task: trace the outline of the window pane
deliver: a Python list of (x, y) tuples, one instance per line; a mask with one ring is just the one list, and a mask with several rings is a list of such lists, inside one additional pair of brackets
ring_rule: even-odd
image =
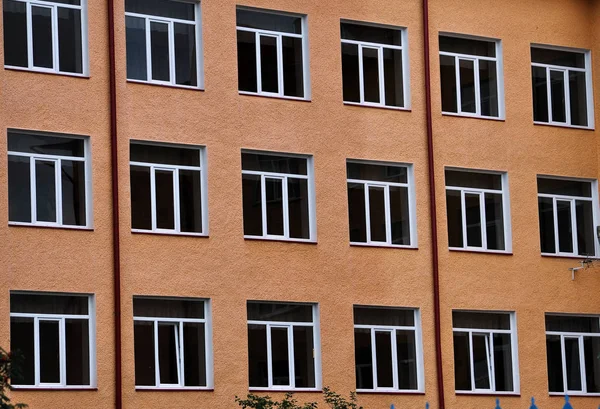
[(273, 179), (265, 178), (266, 203), (267, 233), (269, 235), (284, 235), (283, 202), (283, 181), (280, 179)]
[(571, 124), (575, 125), (584, 126), (588, 125), (587, 105), (586, 72), (568, 71), (569, 79), (571, 120)]
[(266, 326), (249, 324), (248, 327), (248, 348), (249, 370), (249, 387), (268, 387), (268, 380), (267, 341)]
[(151, 202), (150, 175), (150, 167), (130, 166), (131, 201), (131, 221), (133, 229), (143, 229), (148, 230), (152, 229)]
[(453, 311), (452, 315), (453, 317), (453, 328), (491, 329), (510, 330), (511, 326), (510, 321), (510, 315), (506, 313), (469, 312), (461, 311)]
[(177, 146), (170, 146), (134, 143), (133, 143), (130, 146), (130, 161), (160, 164), (165, 164), (189, 166), (200, 166), (200, 150), (197, 148)]
[(489, 335), (473, 334), (472, 341), (473, 339), (473, 366), (474, 373), (475, 389), (490, 389), (490, 382), (489, 341)]
[(356, 388), (357, 389), (373, 389), (373, 368), (372, 357), (371, 334), (371, 329), (355, 328), (354, 331), (355, 355)]
[(557, 65), (580, 68), (585, 68), (585, 54), (581, 53), (558, 50), (553, 49), (539, 48), (531, 47), (531, 56), (532, 62), (553, 65)]
[(557, 215), (559, 250), (560, 252), (571, 253), (573, 252), (573, 237), (571, 215), (571, 201), (565, 201), (557, 200), (556, 203)]
[(400, 107), (404, 106), (403, 83), (402, 50), (396, 50), (385, 48), (383, 48), (384, 80), (385, 90), (385, 105), (392, 106), (396, 106)]
[(155, 373), (155, 352), (154, 329), (154, 323), (150, 322), (134, 321), (134, 337), (135, 369), (135, 386), (156, 386)]
[(547, 358), (548, 380), (549, 392), (564, 392), (563, 379), (562, 357), (560, 336), (556, 335), (547, 335), (546, 338)]
[(10, 130), (8, 133), (8, 151), (53, 155), (84, 157), (84, 140), (80, 138), (70, 138), (37, 134), (21, 131), (16, 131)]
[(133, 301), (133, 312), (135, 317), (158, 317), (181, 318), (191, 318), (202, 319), (205, 317), (204, 310), (204, 301), (200, 300), (193, 300), (178, 298), (155, 298), (135, 297)]
[(397, 330), (396, 333), (398, 370), (399, 389), (417, 389), (418, 385), (417, 380), (416, 344), (414, 331), (403, 331)]
[(147, 81), (146, 30), (145, 19), (131, 16), (125, 16), (126, 26), (126, 48), (127, 70), (127, 78)]
[(446, 193), (447, 219), (448, 237), (449, 247), (464, 247), (463, 241), (462, 206), (461, 191), (447, 190)]
[(261, 154), (257, 153), (242, 153), (242, 169), (246, 170), (283, 173), (292, 174), (307, 175), (307, 159), (297, 157)]
[(176, 78), (176, 83), (182, 85), (197, 86), (196, 45), (195, 25), (187, 24), (174, 23), (175, 70)]
[(505, 250), (504, 231), (503, 206), (501, 194), (495, 194), (485, 193), (485, 206), (486, 228), (487, 248), (497, 250)]
[(310, 239), (309, 205), (308, 188), (308, 181), (305, 179), (288, 178), (288, 197), (289, 229), (289, 235), (293, 238), (297, 238)]
[(472, 390), (471, 379), (470, 354), (470, 346), (469, 335), (468, 333), (454, 332), (453, 336), (454, 344), (454, 362), (455, 384), (455, 390)]
[(580, 365), (579, 338), (565, 338), (564, 342), (566, 366), (567, 380), (567, 389), (570, 391), (581, 391), (582, 387)]
[(44, 321), (40, 320), (39, 322), (40, 374), (40, 383), (60, 383), (60, 356), (59, 333), (59, 321)]
[(293, 37), (281, 36), (282, 46), (283, 71), (284, 89), (284, 95), (289, 96), (304, 97), (303, 68), (302, 39)]
[(164, 23), (150, 22), (151, 63), (152, 71), (152, 79), (162, 81), (170, 81), (170, 74), (169, 39), (169, 25)]
[(399, 326), (415, 326), (414, 314), (414, 310), (408, 309), (393, 308), (354, 306), (354, 324), (363, 325), (376, 325)]
[(30, 171), (30, 159), (26, 157), (21, 157), (8, 155), (8, 183), (9, 221), (24, 222), (31, 222), (31, 194)]
[(347, 177), (350, 179), (356, 179), (374, 181), (379, 181), (397, 183), (408, 183), (408, 177), (407, 175), (408, 171), (407, 167), (369, 164), (352, 162), (347, 162)]
[(450, 170), (446, 169), (445, 172), (446, 186), (465, 187), (485, 189), (502, 190), (502, 177), (500, 174), (490, 173), (483, 173), (467, 171)]
[(391, 343), (391, 332), (384, 332), (376, 331), (375, 334), (376, 354), (377, 374), (377, 387), (393, 387), (393, 375)]
[(173, 1), (165, 0), (125, 0), (125, 10), (128, 12), (143, 14), (147, 14), (157, 16), (181, 19), (193, 21), (195, 18), (195, 8), (194, 3), (190, 2)]
[(27, 4), (24, 2), (8, 0), (3, 0), (3, 18), (4, 40), (4, 61), (5, 65), (17, 66), (24, 67), (28, 67), (27, 31), (27, 27), (26, 10)]
[(69, 225), (86, 226), (86, 206), (85, 175), (85, 162), (79, 161), (75, 161), (61, 160), (61, 167), (62, 199), (63, 224)]
[(156, 203), (156, 227), (159, 229), (175, 229), (174, 212), (174, 190), (173, 171), (155, 170), (155, 181)]
[(495, 391), (513, 391), (513, 380), (512, 357), (511, 334), (493, 334), (494, 352), (493, 351), (495, 382)]
[(379, 68), (379, 60), (378, 56), (379, 54), (378, 49), (363, 47), (362, 48), (363, 78), (364, 98), (365, 102), (380, 103)]
[(272, 375), (273, 385), (290, 385), (289, 360), (288, 328), (281, 328), (273, 327), (271, 330), (271, 341)]
[(533, 105), (534, 115), (534, 121), (543, 122), (549, 122), (547, 86), (547, 72), (546, 68), (532, 66)]
[(464, 194), (465, 204), (465, 211), (467, 234), (467, 246), (472, 247), (482, 247), (482, 232), (481, 219), (480, 196), (479, 194)]
[(298, 327), (293, 327), (294, 345), (294, 361), (295, 383), (295, 387), (315, 387), (314, 349), (313, 327), (296, 326)]
[(261, 177), (257, 175), (250, 175), (242, 174), (243, 207), (244, 236), (245, 235), (263, 236), (262, 225), (262, 206), (261, 183)]
[(181, 232), (191, 232), (202, 233), (202, 211), (201, 188), (201, 175), (200, 171), (184, 170), (179, 169), (180, 218)]
[(160, 384), (179, 384), (178, 367), (179, 367), (178, 360), (177, 351), (179, 347), (178, 341), (179, 337), (179, 324), (159, 322), (158, 325), (158, 354), (160, 377)]
[(575, 203), (576, 211), (577, 235), (578, 251), (579, 255), (591, 256), (595, 256), (594, 229), (592, 202), (590, 201), (582, 201), (576, 200)]
[(238, 67), (238, 86), (240, 91), (257, 92), (256, 48), (256, 34), (252, 32), (242, 31), (237, 30), (237, 45)]
[(276, 37), (260, 35), (260, 37), (261, 87), (263, 92), (279, 93), (279, 89), (278, 64), (277, 39)]
[(89, 296), (65, 295), (45, 294), (39, 293), (35, 294), (17, 293), (10, 293), (10, 313), (30, 313), (51, 314), (88, 315), (88, 310)]
[(600, 333), (600, 319), (596, 316), (590, 316), (588, 317), (584, 316), (562, 315), (546, 315), (545, 319), (546, 327), (546, 331), (574, 332), (581, 333)]
[(32, 35), (33, 49), (33, 65), (36, 67), (48, 68), (52, 69), (54, 65), (53, 60), (52, 29), (52, 9), (50, 8), (40, 7), (31, 5), (31, 12)]
[(385, 212), (385, 190), (382, 188), (370, 186), (369, 189), (369, 213), (370, 227), (371, 241), (387, 242), (386, 234), (387, 230)]
[(553, 194), (571, 196), (592, 197), (591, 183), (584, 181), (577, 181), (562, 179), (553, 179), (542, 177), (538, 177), (537, 182), (539, 193)]
[(271, 321), (296, 322), (313, 322), (312, 305), (288, 303), (275, 303), (253, 302), (247, 302), (247, 308), (248, 320)]
[(481, 93), (481, 115), (488, 116), (497, 117), (499, 116), (498, 107), (497, 72), (496, 71), (496, 61), (491, 61), (479, 60), (480, 91)]
[(183, 330), (184, 368), (185, 386), (207, 386), (206, 371), (205, 331), (205, 327), (203, 323), (183, 323)]
[(35, 385), (34, 352), (34, 318), (10, 317), (10, 349), (17, 358), (19, 366), (18, 374), (11, 379), (13, 385)]
[(302, 18), (298, 16), (285, 15), (260, 11), (255, 11), (237, 8), (236, 12), (237, 20), (237, 26), (283, 32), (301, 34), (302, 32)]
[(350, 102), (360, 102), (359, 77), (358, 45), (342, 43), (341, 47), (342, 49), (342, 66), (343, 88), (343, 100)]
[(59, 67), (60, 71), (79, 73), (83, 73), (82, 46), (81, 10), (61, 7), (57, 7), (58, 13)]
[(411, 245), (410, 234), (410, 220), (409, 207), (408, 188), (404, 187), (398, 187), (390, 186), (390, 201), (392, 244), (405, 245)]
[(35, 160), (36, 192), (36, 201), (37, 221), (50, 222), (57, 222), (56, 215), (56, 180), (55, 169), (56, 163), (53, 161), (47, 161)]
[(596, 393), (600, 392), (600, 337), (583, 337), (584, 347), (584, 354), (586, 374), (587, 393)]
[(461, 108), (462, 112), (476, 113), (475, 92), (475, 80), (474, 61), (459, 59), (461, 102)]
[(550, 81), (552, 113), (552, 121), (557, 122), (566, 122), (565, 99), (565, 85), (564, 74), (562, 71), (558, 71), (550, 70)]
[(89, 340), (89, 324), (88, 320), (78, 319), (65, 319), (65, 326), (66, 350), (66, 367), (67, 385), (90, 385), (90, 363)]
[(441, 94), (442, 96), (442, 111), (456, 113), (458, 112), (457, 103), (457, 91), (455, 57), (440, 55)]
[(401, 30), (374, 26), (365, 24), (341, 23), (341, 38), (344, 39), (368, 42), (386, 44), (400, 46), (402, 45), (402, 34)]
[(366, 224), (364, 184), (356, 183), (348, 183), (348, 198), (349, 220), (350, 242), (366, 242)]
[(496, 56), (495, 51), (495, 42), (447, 36), (439, 36), (439, 43), (440, 51), (450, 52), (462, 54), (466, 54), (479, 56), (494, 57)]
[(554, 220), (553, 198), (538, 197), (539, 218), (540, 228), (540, 235), (541, 253), (556, 253), (555, 243)]

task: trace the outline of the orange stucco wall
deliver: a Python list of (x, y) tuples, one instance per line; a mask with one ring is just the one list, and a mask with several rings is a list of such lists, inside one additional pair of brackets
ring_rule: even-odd
[[(123, 408), (232, 408), (234, 396), (248, 392), (246, 322), (246, 300), (302, 301), (320, 303), (322, 383), (344, 393), (355, 388), (352, 304), (401, 306), (421, 308), (425, 381), (425, 395), (359, 395), (360, 402), (370, 409), (390, 406), (422, 408), (427, 400), (437, 407), (425, 109), (421, 2), (412, 0), (331, 1), (247, 0), (243, 5), (308, 14), (311, 102), (302, 102), (238, 95), (235, 16), (236, 0), (203, 1), (202, 6), (205, 92), (126, 82), (124, 4), (116, 0), (116, 32), (119, 181), (121, 231)], [(599, 162), (597, 132), (532, 125), (529, 43), (542, 43), (592, 49), (592, 61), (600, 50), (600, 6), (593, 0), (530, 0), (524, 1), (430, 0), (433, 123), (438, 207), (443, 362), (447, 408), (493, 407), (492, 397), (456, 396), (454, 382), (451, 309), (516, 310), (521, 397), (504, 397), (503, 409), (523, 408), (534, 394), (541, 407), (559, 407), (561, 398), (548, 397), (543, 312), (600, 313), (598, 270), (581, 273), (573, 282), (568, 269), (578, 261), (540, 257), (537, 215), (536, 174), (597, 178)], [(89, 135), (92, 143), (94, 215), (93, 232), (8, 226), (7, 199), (0, 200), (0, 345), (9, 345), (9, 289), (94, 293), (97, 301), (97, 391), (63, 392), (23, 391), (12, 393), (16, 400), (28, 402), (32, 409), (114, 407), (114, 385), (110, 149), (106, 2), (89, 0), (90, 79), (0, 70), (0, 130), (0, 196), (7, 198), (6, 128), (19, 128)], [(214, 392), (141, 392), (134, 389), (132, 298), (136, 294), (211, 298), (213, 312)], [(129, 143), (131, 139), (204, 145), (207, 149), (210, 238), (134, 234), (130, 232)], [(243, 240), (240, 150), (246, 148), (314, 155), (316, 197), (317, 245)], [(418, 250), (349, 247), (345, 163), (348, 158), (414, 163), (417, 209)], [(343, 106), (339, 30), (340, 18), (408, 27), (412, 111)], [(513, 255), (497, 255), (447, 251), (444, 166), (508, 171), (511, 203)], [(503, 44), (506, 121), (495, 121), (441, 116), (437, 32), (450, 32), (500, 38)], [(600, 399), (574, 398), (576, 409), (597, 407)], [(302, 393), (300, 400), (318, 400), (319, 394)], [(600, 71), (593, 66), (594, 84), (600, 84)]]

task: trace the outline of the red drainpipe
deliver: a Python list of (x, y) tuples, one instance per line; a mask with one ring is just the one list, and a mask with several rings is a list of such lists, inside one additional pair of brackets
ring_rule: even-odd
[(426, 111), (427, 131), (428, 159), (429, 188), (432, 254), (432, 261), (434, 304), (434, 318), (436, 357), (438, 401), (439, 409), (445, 409), (444, 387), (442, 362), (440, 316), (439, 262), (438, 255), (437, 211), (436, 204), (435, 172), (432, 121), (431, 90), (430, 59), (429, 30), (429, 9), (428, 0), (423, 0), (422, 6), (423, 10), (424, 58)]
[(116, 76), (115, 53), (114, 0), (107, 0), (108, 24), (109, 54), (110, 100), (110, 121), (111, 145), (112, 194), (113, 268), (114, 316), (115, 367), (115, 409), (122, 409), (122, 383), (121, 346), (121, 285), (120, 262), (120, 242), (119, 213), (118, 182), (118, 162), (117, 129), (116, 84)]

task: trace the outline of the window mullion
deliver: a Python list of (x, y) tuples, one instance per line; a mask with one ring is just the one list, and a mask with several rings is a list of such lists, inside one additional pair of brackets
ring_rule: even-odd
[(174, 210), (175, 232), (181, 232), (181, 222), (180, 217), (181, 219), (180, 208), (180, 200), (179, 177), (179, 169), (173, 169), (173, 192)]
[(473, 334), (472, 332), (468, 332), (469, 338), (470, 367), (471, 383), (471, 390), (476, 390), (474, 372), (475, 372), (474, 368), (473, 343)]
[(52, 33), (53, 55), (53, 70), (58, 72), (60, 69), (59, 51), (58, 26), (58, 6), (54, 5), (51, 8), (51, 17)]
[(371, 243), (371, 236), (370, 215), (369, 193), (369, 184), (365, 182), (364, 186), (365, 204), (365, 208), (366, 224), (365, 222), (366, 228), (366, 237), (367, 243)]
[(261, 37), (259, 33), (260, 32), (255, 32), (256, 56), (256, 64), (257, 86), (257, 91), (258, 93), (262, 93), (262, 73), (261, 56), (261, 52), (260, 48), (261, 44), (260, 41)]
[(149, 18), (144, 18), (145, 23), (146, 41), (146, 55), (147, 77), (147, 81), (153, 81), (152, 70), (152, 49), (150, 29), (151, 27)]
[(587, 382), (586, 375), (585, 360), (584, 353), (585, 355), (584, 347), (583, 336), (578, 336), (579, 356), (580, 368), (581, 384), (582, 388), (581, 389), (582, 393), (587, 393)]
[(552, 112), (552, 105), (551, 84), (551, 71), (549, 67), (546, 67), (546, 74), (547, 100), (548, 114), (549, 122), (551, 123), (555, 121), (553, 121)]
[(174, 22), (169, 20), (168, 25), (168, 29), (169, 51), (169, 71), (170, 69), (169, 78), (171, 84), (176, 84), (176, 78), (175, 55), (175, 45)]
[(392, 226), (391, 217), (390, 186), (385, 184), (384, 191), (384, 199), (385, 217), (386, 239), (387, 244), (392, 244)]
[(564, 334), (560, 334), (561, 348), (561, 352), (562, 368), (563, 386), (563, 390), (566, 394), (568, 391), (568, 385), (567, 376), (566, 363), (567, 365), (566, 358), (565, 338)]
[(554, 229), (555, 251), (556, 254), (560, 253), (559, 233), (558, 224), (557, 203), (557, 199), (558, 198), (554, 197), (552, 198), (553, 202), (553, 213)]
[(36, 160), (34, 157), (30, 157), (30, 184), (31, 206), (31, 219), (32, 223), (37, 223), (37, 200), (36, 181), (36, 177), (35, 170)]
[(26, 9), (27, 31), (27, 41), (28, 45), (27, 49), (28, 59), (28, 68), (31, 69), (34, 67), (33, 62), (33, 31), (32, 24), (33, 26), (32, 19), (32, 5), (30, 2), (26, 2)]
[(67, 385), (66, 372), (66, 321), (64, 317), (59, 320), (59, 351), (60, 349), (59, 357), (60, 383), (63, 387)]
[(378, 58), (379, 92), (379, 100), (381, 105), (385, 105), (385, 81), (384, 70), (383, 61), (384, 63), (383, 56), (383, 47), (377, 47), (378, 54)]
[(569, 70), (565, 69), (563, 72), (564, 89), (565, 99), (564, 97), (565, 104), (566, 124), (571, 125), (571, 120), (570, 97), (570, 93), (569, 74)]
[(457, 108), (457, 113), (462, 114), (462, 105), (461, 100), (462, 102), (461, 92), (460, 71), (460, 59), (458, 56), (454, 56), (455, 60), (455, 66), (456, 86)]
[(481, 192), (479, 195), (480, 203), (480, 214), (481, 224), (482, 242), (482, 246), (483, 250), (488, 248), (487, 243), (487, 222), (485, 208), (485, 193)]
[(35, 316), (34, 321), (34, 367), (35, 377), (34, 382), (35, 386), (39, 386), (41, 381), (40, 380), (40, 350), (39, 327), (39, 318)]
[(160, 377), (160, 373), (159, 350), (158, 327), (158, 320), (154, 321), (153, 320), (154, 338), (154, 348), (155, 370), (155, 382), (156, 386), (160, 386), (161, 384)]
[(294, 326), (288, 326), (287, 330), (288, 332), (288, 351), (289, 371), (290, 387), (295, 389), (295, 368), (294, 355), (294, 351), (295, 345), (294, 347), (293, 330)]
[(579, 253), (577, 235), (577, 227), (575, 199), (571, 199), (570, 201), (571, 222), (572, 236), (572, 240), (573, 254), (578, 255)]
[(290, 238), (289, 227), (290, 222), (289, 217), (289, 204), (288, 180), (287, 176), (281, 179), (282, 187), (282, 204), (283, 214), (284, 238)]
[(398, 391), (399, 387), (399, 372), (397, 354), (397, 338), (396, 329), (393, 329), (390, 333), (391, 340), (391, 344), (392, 352), (391, 350), (392, 360), (393, 384), (393, 388)]
[(371, 328), (371, 343), (372, 347), (371, 348), (372, 358), (373, 380), (373, 387), (374, 389), (378, 389), (377, 365), (377, 361), (376, 340), (376, 335), (375, 337), (376, 332), (374, 328)]
[(183, 358), (180, 349), (180, 343), (182, 340), (180, 337), (180, 323), (173, 323), (173, 329), (175, 341), (175, 348), (177, 371), (177, 385), (182, 386), (182, 364), (181, 359)]
[(462, 220), (463, 242), (463, 248), (467, 248), (468, 246), (467, 228), (466, 211), (466, 205), (465, 192), (464, 190), (460, 190), (461, 196), (461, 210)]
[[(496, 391), (495, 376), (494, 348), (493, 338), (494, 333), (490, 333), (486, 339), (486, 341), (489, 341), (489, 347), (486, 342), (486, 346), (488, 346), (488, 361), (489, 359), (488, 365), (490, 384), (490, 388), (492, 391)], [(512, 339), (512, 334), (511, 337)]]
[(264, 174), (262, 174), (261, 176), (260, 174), (261, 180), (261, 201), (262, 207), (261, 205), (262, 217), (262, 228), (263, 236), (267, 236), (267, 214), (266, 191), (266, 178)]
[(156, 197), (156, 189), (155, 170), (155, 166), (150, 166), (150, 181), (151, 201), (151, 205), (152, 231), (156, 230), (157, 226), (157, 220)]
[(284, 82), (283, 61), (283, 54), (282, 56), (283, 50), (282, 43), (283, 35), (276, 35), (277, 58), (277, 68), (278, 90), (278, 94), (282, 96), (284, 95)]
[(271, 328), (270, 324), (266, 324), (267, 342), (266, 348), (267, 346), (267, 368), (268, 382), (268, 386), (270, 389), (273, 385), (273, 380), (272, 357), (272, 351), (271, 332)]
[(359, 73), (358, 71), (359, 77), (359, 91), (360, 103), (364, 103), (365, 102), (364, 97), (364, 70), (362, 54), (363, 54), (363, 46), (360, 44), (358, 44), (358, 53)]
[(62, 165), (62, 160), (58, 159), (54, 161), (55, 167), (55, 191), (56, 219), (57, 223), (61, 225), (63, 224), (62, 199), (62, 183), (61, 179)]
[(475, 93), (475, 101), (476, 115), (481, 115), (481, 94), (479, 66), (479, 59), (475, 57), (473, 61), (474, 65), (474, 79), (475, 85), (474, 83)]

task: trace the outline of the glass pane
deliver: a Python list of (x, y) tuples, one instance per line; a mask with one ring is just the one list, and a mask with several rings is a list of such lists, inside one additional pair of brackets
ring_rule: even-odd
[(187, 24), (174, 23), (175, 72), (176, 76), (176, 84), (194, 86), (198, 86), (197, 77), (196, 50), (196, 42), (195, 25)]
[(349, 221), (350, 242), (366, 242), (366, 221), (364, 184), (356, 183), (348, 183), (348, 199)]
[(188, 2), (165, 0), (125, 0), (125, 10), (128, 12), (143, 14), (147, 14), (156, 16), (180, 19), (193, 21), (195, 18), (195, 6), (193, 2)]
[(547, 80), (547, 70), (543, 67), (534, 67), (532, 69), (533, 104), (534, 116), (534, 121), (543, 122), (547, 122), (549, 121)]
[(295, 383), (295, 387), (315, 387), (314, 347), (313, 328), (311, 327), (298, 326), (293, 328), (294, 346), (294, 361)]
[(296, 322), (313, 322), (313, 318), (312, 305), (289, 303), (273, 303), (247, 302), (247, 308), (248, 320), (271, 321)]
[(487, 248), (497, 250), (505, 250), (504, 229), (503, 209), (502, 194), (495, 194), (485, 193), (484, 197), (485, 199), (486, 234), (487, 242)]
[(481, 96), (481, 115), (488, 116), (499, 117), (498, 106), (497, 73), (496, 68), (496, 61), (490, 61), (480, 60), (479, 63), (480, 88)]
[(555, 243), (554, 220), (553, 198), (538, 197), (539, 218), (540, 228), (540, 235), (541, 253), (556, 253)]
[(90, 385), (90, 354), (89, 347), (90, 343), (89, 336), (89, 324), (88, 320), (76, 319), (65, 319), (65, 326), (66, 350), (66, 367), (67, 385)]
[(28, 313), (51, 314), (88, 315), (89, 296), (44, 294), (40, 293), (35, 294), (15, 293), (10, 293), (10, 311), (13, 313)]
[(5, 65), (24, 67), (28, 67), (27, 31), (27, 24), (26, 11), (27, 3), (19, 1), (3, 0), (3, 19), (4, 41), (4, 61)]
[(257, 153), (250, 153), (244, 152), (242, 155), (242, 169), (246, 170), (283, 173), (292, 174), (307, 175), (307, 159), (298, 157), (261, 154)]
[(398, 326), (415, 326), (414, 314), (414, 310), (410, 309), (376, 307), (360, 306), (354, 306), (354, 324), (361, 325), (375, 325)]
[(469, 333), (454, 332), (453, 336), (454, 346), (454, 363), (455, 385), (455, 390), (472, 390), (471, 377), (470, 354), (470, 348)]
[(179, 369), (178, 357), (179, 341), (179, 324), (159, 322), (158, 325), (158, 354), (160, 378), (160, 384), (179, 384), (179, 379), (178, 371)]
[(57, 7), (58, 13), (59, 67), (60, 71), (78, 73), (83, 73), (82, 46), (81, 10), (61, 7)]
[(564, 341), (565, 355), (567, 379), (567, 389), (570, 391), (581, 391), (582, 387), (580, 365), (579, 338), (565, 338)]
[(150, 172), (150, 167), (130, 166), (131, 201), (131, 221), (133, 229), (141, 229), (148, 230), (152, 229), (151, 203)]
[(511, 334), (493, 334), (493, 341), (494, 347), (493, 356), (494, 362), (495, 388), (496, 391), (513, 391), (513, 380), (512, 357)]
[(461, 96), (461, 112), (476, 113), (475, 88), (475, 80), (474, 61), (459, 59), (460, 84)]
[(578, 254), (584, 256), (595, 256), (594, 228), (592, 202), (590, 201), (583, 201), (575, 200), (577, 231)]
[(135, 143), (131, 143), (130, 148), (130, 161), (160, 164), (165, 164), (189, 166), (200, 166), (200, 152), (199, 148), (176, 146), (170, 146), (146, 144)]
[(33, 318), (10, 317), (10, 351), (17, 357), (19, 368), (17, 376), (12, 376), (11, 383), (14, 385), (29, 385), (31, 386), (35, 384), (34, 353), (34, 322)]
[(285, 15), (260, 11), (254, 11), (245, 9), (237, 8), (236, 12), (237, 22), (237, 26), (244, 27), (291, 33), (302, 34), (302, 18), (298, 16)]
[(377, 387), (381, 388), (384, 387), (393, 387), (393, 376), (392, 355), (391, 332), (384, 332), (376, 331), (375, 334), (376, 354), (377, 376)]
[(586, 72), (570, 71), (568, 72), (569, 78), (570, 105), (571, 117), (571, 125), (588, 126), (587, 100), (586, 77)]
[(69, 225), (86, 226), (86, 200), (85, 177), (85, 162), (79, 161), (75, 161), (61, 160), (61, 167), (62, 199), (63, 224)]
[(134, 337), (135, 369), (135, 386), (156, 386), (155, 373), (155, 352), (154, 329), (154, 323), (150, 322), (134, 321)]
[(480, 194), (464, 194), (465, 206), (465, 210), (467, 238), (467, 246), (472, 247), (482, 247), (482, 232), (481, 219)]
[(548, 380), (549, 392), (564, 392), (563, 379), (562, 354), (560, 336), (556, 335), (546, 335), (547, 360)]
[(191, 232), (202, 233), (202, 211), (201, 188), (201, 175), (200, 171), (184, 170), (179, 169), (180, 218), (181, 232)]
[(180, 298), (161, 298), (151, 297), (147, 298), (141, 297), (134, 297), (133, 304), (133, 312), (135, 317), (149, 317), (190, 318), (203, 319), (205, 315), (204, 312), (204, 301), (200, 300), (192, 300)]
[(31, 9), (32, 40), (33, 46), (33, 65), (36, 67), (48, 68), (52, 69), (54, 65), (53, 62), (52, 25), (52, 9), (50, 8), (34, 6), (32, 4)]
[(347, 162), (347, 177), (350, 179), (356, 179), (374, 181), (378, 181), (398, 183), (408, 183), (408, 177), (407, 175), (408, 171), (407, 167), (369, 164), (353, 162)]
[(21, 157), (8, 155), (8, 191), (9, 213), (9, 221), (24, 222), (31, 222), (31, 194), (30, 171), (30, 159), (26, 157)]
[(495, 42), (489, 41), (470, 39), (446, 36), (439, 36), (439, 46), (441, 51), (488, 57), (495, 57)]
[(355, 328), (354, 331), (355, 357), (356, 389), (373, 389), (373, 368), (372, 357), (371, 334), (371, 329)]
[(150, 22), (151, 63), (152, 71), (152, 79), (162, 81), (170, 81), (169, 36), (169, 25), (164, 23)]
[(267, 347), (267, 339), (266, 326), (249, 324), (248, 327), (248, 349), (249, 371), (249, 387), (268, 387), (268, 370)]
[(398, 29), (387, 28), (364, 24), (341, 23), (341, 38), (351, 40), (369, 42), (400, 46), (402, 45), (402, 32)]
[(383, 48), (384, 81), (385, 105), (392, 106), (396, 106), (400, 107), (404, 106), (403, 83), (402, 50), (396, 50), (385, 48)]
[(205, 325), (202, 323), (183, 323), (184, 372), (185, 386), (207, 386), (206, 371), (205, 331)]
[(502, 177), (500, 174), (490, 173), (483, 173), (468, 171), (451, 170), (447, 169), (445, 171), (446, 186), (467, 187), (485, 189), (502, 190)]
[(510, 330), (511, 326), (510, 321), (510, 314), (506, 313), (471, 312), (459, 311), (453, 311), (452, 315), (453, 317), (453, 328), (489, 329)]
[(174, 210), (174, 188), (173, 171), (155, 170), (155, 183), (156, 205), (156, 227), (159, 229), (175, 229)]
[(557, 122), (566, 122), (565, 99), (565, 85), (564, 72), (558, 71), (550, 70), (550, 81), (552, 113), (552, 121)]
[(585, 68), (585, 54), (583, 53), (572, 52), (553, 49), (539, 48), (531, 47), (531, 58), (532, 62), (553, 65), (557, 65), (580, 68)]
[(586, 376), (587, 393), (596, 393), (600, 392), (600, 337), (583, 337), (584, 347), (584, 353)]
[(276, 328), (271, 328), (271, 341), (272, 375), (273, 385), (290, 385), (289, 362), (288, 328)]
[(359, 68), (358, 51), (358, 45), (354, 44), (348, 44), (342, 43), (341, 47), (342, 49), (342, 66), (343, 88), (343, 100), (350, 102), (360, 102)]
[(456, 64), (455, 57), (440, 55), (441, 94), (442, 98), (442, 111), (456, 113), (458, 112), (457, 103)]
[(288, 178), (288, 195), (289, 231), (290, 238), (295, 238), (310, 239), (309, 203), (308, 190), (308, 181), (305, 179), (300, 179)]
[(35, 160), (35, 167), (36, 189), (36, 201), (37, 221), (48, 222), (57, 222), (56, 207), (56, 162), (52, 161), (47, 161)]
[(275, 37), (260, 35), (260, 53), (261, 83), (262, 91), (266, 92), (279, 93), (279, 87), (277, 47), (277, 38)]
[(462, 203), (461, 191), (447, 190), (446, 193), (447, 219), (448, 239), (449, 247), (456, 247), (460, 248), (464, 246), (463, 241)]
[(557, 200), (556, 203), (557, 215), (559, 250), (560, 252), (571, 253), (573, 252), (573, 238), (571, 214), (571, 201), (565, 201)]
[(126, 48), (127, 70), (127, 78), (147, 81), (146, 30), (145, 19), (131, 16), (125, 16), (126, 26)]
[(238, 69), (238, 88), (240, 91), (257, 92), (256, 45), (256, 36), (254, 32), (241, 31), (237, 30), (237, 47)]
[(70, 156), (84, 157), (84, 139), (69, 138), (36, 134), (25, 132), (14, 131), (10, 130), (8, 134), (8, 151), (40, 154)]
[(243, 207), (244, 235), (263, 236), (262, 225), (262, 206), (261, 183), (261, 177), (258, 175), (250, 175), (242, 174)]
[(414, 331), (403, 331), (397, 330), (396, 332), (398, 371), (399, 390), (414, 390), (418, 388), (417, 375), (416, 344)]
[(282, 49), (283, 69), (284, 95), (289, 96), (300, 97), (304, 97), (303, 68), (302, 39), (298, 38), (282, 36)]
[(379, 68), (379, 64), (378, 49), (363, 47), (362, 48), (363, 78), (364, 98), (365, 102), (380, 103)]
[(404, 187), (399, 187), (389, 186), (390, 202), (391, 222), (392, 244), (403, 245), (411, 245), (410, 234), (410, 222), (409, 205), (408, 188)]
[(490, 389), (490, 383), (489, 340), (489, 335), (485, 335), (473, 334), (472, 341), (473, 339), (473, 362), (475, 389)]
[(545, 319), (546, 327), (546, 331), (574, 332), (581, 333), (600, 333), (600, 319), (596, 316), (587, 316), (559, 315), (546, 315)]
[(539, 193), (553, 194), (571, 196), (587, 197), (591, 198), (592, 194), (591, 183), (586, 181), (578, 181), (562, 179), (554, 179), (542, 177), (538, 177), (537, 182)]
[(280, 179), (273, 179), (265, 178), (266, 202), (267, 235), (284, 235), (283, 202), (283, 181)]
[(59, 331), (59, 321), (39, 321), (40, 375), (40, 383), (60, 383), (60, 354)]
[(370, 227), (371, 241), (387, 242), (386, 234), (387, 230), (385, 212), (385, 190), (382, 188), (369, 186), (369, 213)]

